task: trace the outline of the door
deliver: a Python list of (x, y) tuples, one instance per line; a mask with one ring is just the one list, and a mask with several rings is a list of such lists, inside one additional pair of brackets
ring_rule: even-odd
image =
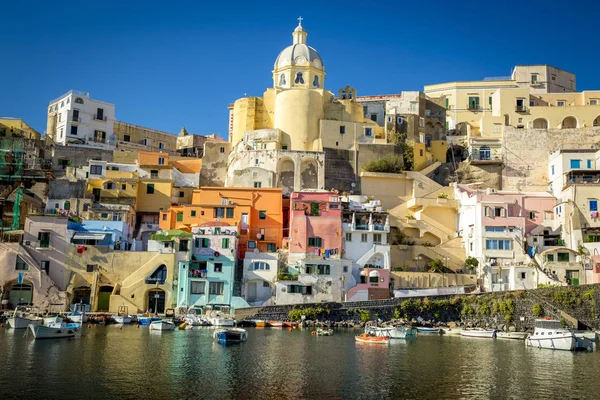
[(109, 309), (110, 301), (110, 297), (112, 293), (114, 288), (110, 286), (104, 286), (99, 289), (97, 311), (108, 311)]
[(571, 271), (566, 271), (566, 275), (567, 281), (571, 285), (579, 285), (579, 271), (573, 270), (569, 270)]
[(148, 311), (152, 313), (164, 313), (165, 307), (165, 292), (160, 289), (153, 289), (149, 291), (148, 300)]
[(28, 284), (13, 284), (10, 289), (9, 297), (9, 301), (10, 305), (14, 308), (20, 304), (31, 304), (33, 295), (33, 289), (32, 285)]
[(256, 301), (257, 293), (257, 282), (255, 281), (253, 281), (248, 283), (248, 287), (247, 300), (248, 302), (252, 302)]
[(93, 191), (94, 202), (98, 202), (100, 201), (100, 197), (101, 189), (97, 188), (94, 188)]
[(241, 229), (242, 231), (246, 231), (248, 228), (248, 213), (242, 213), (241, 218)]

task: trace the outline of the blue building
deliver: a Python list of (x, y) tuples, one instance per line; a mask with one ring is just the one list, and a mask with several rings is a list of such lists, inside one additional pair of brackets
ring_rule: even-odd
[(69, 220), (67, 227), (67, 239), (71, 244), (101, 246), (106, 246), (112, 249), (125, 250), (128, 239), (129, 227), (124, 221), (87, 220), (86, 220), (80, 223)]

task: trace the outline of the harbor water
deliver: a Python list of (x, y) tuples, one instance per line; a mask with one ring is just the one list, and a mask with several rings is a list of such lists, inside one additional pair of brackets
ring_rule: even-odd
[(211, 328), (201, 327), (186, 331), (156, 332), (133, 326), (113, 326), (85, 328), (81, 338), (43, 341), (35, 341), (27, 331), (0, 329), (0, 399), (140, 399), (249, 398), (272, 399), (292, 398), (319, 399), (356, 398), (367, 399), (503, 399), (596, 398), (600, 392), (600, 352), (575, 353), (526, 348), (523, 341), (499, 340), (421, 335), (414, 341), (395, 340), (390, 345), (354, 343), (355, 330), (337, 330), (332, 337), (313, 337), (308, 330), (293, 330), (248, 328), (249, 338), (245, 344), (221, 345), (213, 341)]

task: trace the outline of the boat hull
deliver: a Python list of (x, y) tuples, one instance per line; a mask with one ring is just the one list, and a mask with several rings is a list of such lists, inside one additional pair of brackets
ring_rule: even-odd
[(299, 325), (299, 323), (297, 322), (284, 322), (283, 325), (284, 328), (297, 328)]
[(529, 336), (526, 340), (526, 346), (539, 348), (556, 350), (573, 351), (576, 349), (577, 342), (575, 336), (571, 334), (556, 336), (552, 337), (536, 338)]
[(11, 317), (7, 319), (7, 321), (9, 328), (16, 329), (26, 329), (30, 324), (35, 325), (40, 325), (41, 321), (42, 320), (36, 319), (32, 319), (21, 317)]
[(175, 324), (171, 322), (167, 321), (155, 321), (150, 324), (149, 330), (160, 331), (173, 331), (175, 328)]
[(496, 338), (499, 339), (522, 340), (526, 340), (529, 335), (528, 333), (520, 332), (497, 332), (496, 334)]
[(266, 327), (266, 321), (262, 320), (255, 320), (254, 322), (253, 320), (255, 327)]
[(419, 334), (440, 334), (440, 329), (438, 328), (429, 328), (417, 327), (416, 329)]
[(487, 338), (492, 339), (496, 337), (496, 331), (492, 330), (461, 330), (459, 335), (466, 337), (483, 338)]
[(88, 322), (89, 319), (87, 315), (83, 314), (67, 314), (67, 318), (73, 322), (73, 323), (77, 323), (80, 324)]
[(238, 328), (234, 328), (230, 329), (218, 329), (213, 333), (213, 337), (220, 343), (224, 344), (231, 343), (239, 343), (247, 341), (248, 337), (246, 330)]
[(395, 327), (390, 327), (384, 328), (374, 327), (372, 328), (366, 328), (365, 333), (378, 337), (386, 337), (392, 339), (403, 339), (415, 337), (417, 330), (413, 328)]
[(372, 336), (364, 334), (356, 336), (355, 337), (356, 342), (361, 343), (386, 344), (389, 344), (390, 340), (389, 337), (381, 336)]
[(233, 327), (235, 322), (233, 319), (229, 318), (212, 318), (208, 320), (213, 326), (228, 327)]
[(78, 333), (78, 326), (75, 324), (70, 324), (57, 327), (38, 325), (30, 324), (29, 328), (33, 334), (33, 335), (36, 340), (45, 339), (57, 339), (75, 337)]
[(115, 316), (113, 319), (116, 324), (129, 324), (132, 322), (132, 318), (129, 316)]
[(282, 328), (283, 326), (283, 322), (275, 321), (268, 321), (268, 325), (269, 327), (278, 328)]

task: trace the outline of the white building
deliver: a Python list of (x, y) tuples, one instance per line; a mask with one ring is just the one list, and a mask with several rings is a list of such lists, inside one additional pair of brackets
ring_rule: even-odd
[(88, 93), (72, 90), (67, 93), (51, 101), (48, 108), (47, 129), (46, 133), (47, 137), (57, 144), (65, 146), (93, 147), (105, 149), (115, 149), (116, 136), (113, 132), (113, 127), (115, 120), (115, 105), (91, 99)]
[(272, 303), (272, 299), (275, 295), (275, 282), (277, 278), (279, 258), (279, 253), (273, 252), (246, 252), (244, 260), (244, 268), (242, 284), (242, 295), (251, 306), (255, 306), (268, 305)]
[(596, 183), (593, 176), (596, 172), (600, 157), (600, 151), (593, 149), (558, 149), (549, 155), (548, 166), (549, 189), (554, 196), (561, 200), (569, 200), (564, 196), (563, 189), (571, 183), (577, 182), (588, 183)]

